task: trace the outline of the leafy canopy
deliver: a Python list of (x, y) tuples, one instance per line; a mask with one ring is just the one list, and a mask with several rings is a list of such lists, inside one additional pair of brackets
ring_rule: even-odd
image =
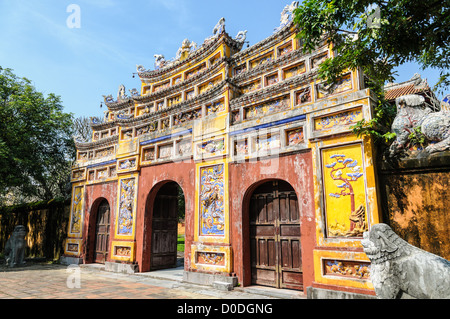
[(323, 63), (319, 70), (321, 77), (330, 81), (335, 81), (344, 70), (361, 67), (366, 75), (377, 84), (382, 85), (387, 81), (394, 81), (394, 68), (406, 62), (416, 62), (424, 69), (429, 67), (440, 69), (440, 79), (436, 87), (442, 89), (450, 85), (450, 0), (393, 0), (385, 1), (363, 0), (304, 0), (294, 14), (294, 20), (299, 28), (298, 36), (303, 42), (304, 49), (310, 51), (317, 47), (324, 35), (328, 36), (328, 41), (334, 45), (334, 49), (337, 54), (334, 59), (329, 59)]
[(31, 81), (25, 78), (19, 78), (9, 69), (0, 68), (0, 201), (9, 198), (9, 203), (17, 203), (24, 200), (49, 200), (54, 198), (67, 196), (68, 186), (70, 179), (70, 167), (75, 155), (75, 149), (72, 137), (73, 132), (72, 115), (63, 112), (63, 108), (60, 97), (51, 93), (46, 97), (32, 86)]
[(334, 58), (328, 58), (319, 67), (319, 77), (329, 83), (336, 82), (345, 70), (355, 70), (360, 67), (367, 77), (367, 84), (379, 98), (374, 117), (371, 121), (362, 120), (354, 126), (353, 132), (358, 135), (368, 135), (373, 137), (375, 141), (385, 146), (396, 136), (389, 131), (396, 112), (395, 106), (384, 100), (383, 86), (387, 81), (393, 82), (396, 67), (407, 62), (416, 62), (424, 69), (429, 67), (439, 69), (440, 78), (435, 88), (442, 91), (450, 85), (450, 14), (449, 9), (450, 0), (391, 0), (385, 1), (363, 0), (305, 0), (294, 12), (294, 21), (299, 29), (297, 36), (303, 43), (303, 49), (310, 53), (325, 41), (333, 46)]

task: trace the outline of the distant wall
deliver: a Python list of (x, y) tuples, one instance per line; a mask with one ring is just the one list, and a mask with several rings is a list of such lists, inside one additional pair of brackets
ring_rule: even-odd
[(384, 161), (380, 164), (379, 179), (379, 185), (382, 201), (383, 216), (384, 222), (390, 225), (399, 236), (413, 245), (449, 260), (450, 257), (450, 152), (443, 152), (426, 157), (411, 159), (407, 159), (392, 163)]
[(25, 225), (27, 234), (26, 238), (27, 244), (26, 258), (33, 258), (38, 257), (50, 260), (58, 259), (63, 252), (64, 241), (67, 236), (67, 227), (69, 218), (70, 206), (70, 201), (54, 201), (52, 202), (36, 203), (14, 207), (6, 207), (0, 208), (0, 253), (4, 254), (4, 248), (8, 239), (17, 225)]

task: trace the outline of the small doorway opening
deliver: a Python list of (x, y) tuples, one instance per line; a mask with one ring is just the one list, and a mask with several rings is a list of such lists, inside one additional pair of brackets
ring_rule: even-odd
[(184, 220), (185, 211), (184, 210), (184, 195), (180, 186), (175, 182), (168, 182), (160, 188), (154, 200), (152, 220), (152, 235), (151, 246), (150, 271), (154, 270), (172, 268), (183, 265), (184, 255), (184, 232), (179, 234), (179, 222)]
[(110, 207), (108, 201), (104, 198), (99, 205), (97, 210), (96, 223), (95, 238), (94, 261), (96, 263), (104, 263), (106, 262), (109, 251), (110, 223)]
[(300, 217), (297, 196), (294, 190), (290, 184), (281, 180), (274, 180), (263, 183), (251, 195), (249, 207), (251, 266), (251, 280), (252, 284), (281, 288), (303, 290), (303, 280), (300, 232)]

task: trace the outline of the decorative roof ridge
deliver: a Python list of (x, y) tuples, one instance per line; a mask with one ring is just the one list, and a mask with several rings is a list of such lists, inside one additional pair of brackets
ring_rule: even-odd
[(125, 107), (133, 102), (133, 101), (132, 97), (127, 97), (126, 99), (113, 102), (107, 102), (105, 101), (106, 106), (111, 110), (117, 110)]
[(223, 41), (231, 46), (233, 46), (237, 49), (242, 47), (243, 43), (242, 43), (231, 38), (228, 33), (224, 30), (216, 37), (211, 38), (208, 42), (205, 42), (209, 39), (206, 39), (202, 46), (198, 49), (194, 51), (185, 59), (180, 61), (180, 60), (175, 61), (167, 66), (159, 69), (153, 70), (148, 70), (144, 72), (138, 72), (138, 74), (141, 79), (145, 79), (154, 78), (162, 75), (166, 75), (171, 72), (178, 69), (182, 66), (186, 64), (193, 64), (195, 60), (202, 56), (204, 53), (213, 51), (220, 45), (220, 41), (224, 40)]
[(104, 121), (97, 123), (91, 121), (90, 126), (93, 129), (91, 130), (97, 131), (113, 127), (115, 126), (115, 121)]
[(307, 80), (307, 79), (315, 76), (318, 74), (317, 70), (311, 70), (311, 71), (300, 74), (292, 77), (287, 80), (283, 80), (278, 83), (265, 88), (244, 94), (234, 99), (230, 100), (230, 108), (235, 109), (239, 107), (250, 100), (256, 100), (254, 99), (262, 100), (282, 92), (286, 92), (286, 94), (290, 94), (286, 90), (286, 86), (296, 85)]
[(75, 143), (77, 150), (86, 150), (99, 147), (108, 146), (115, 144), (118, 142), (119, 137), (118, 135), (114, 135), (106, 138), (95, 141), (87, 142), (81, 142), (75, 141)]
[(428, 87), (428, 83), (426, 78), (422, 79), (421, 75), (417, 73), (415, 73), (412, 78), (406, 81), (398, 83), (389, 83), (384, 86), (384, 90), (386, 91), (401, 88), (410, 85), (414, 84), (414, 87), (424, 87), (424, 88)]
[(249, 70), (247, 70), (239, 74), (232, 77), (232, 80), (234, 83), (247, 80), (251, 77), (259, 75), (261, 73), (265, 73), (268, 68), (283, 65), (289, 63), (297, 57), (301, 56), (301, 49), (297, 49), (269, 62)]
[(283, 37), (292, 32), (290, 28), (294, 27), (294, 23), (295, 22), (291, 21), (283, 27), (281, 29), (270, 36), (243, 50), (237, 53), (232, 56), (233, 59), (238, 60), (245, 57), (245, 55), (253, 54), (253, 51), (261, 50), (266, 46), (272, 46), (272, 42), (277, 40), (281, 37)]
[[(217, 71), (217, 69), (221, 67), (223, 63), (227, 61), (228, 57), (223, 57), (211, 67), (206, 69), (206, 70), (201, 72), (186, 80), (182, 81), (182, 82), (156, 92), (153, 92), (149, 94), (145, 95), (133, 96), (134, 102), (146, 102), (153, 98), (158, 99), (158, 96), (165, 95), (169, 92), (181, 89), (185, 86), (187, 86), (192, 83), (203, 78), (203, 77), (207, 78), (213, 73)], [(172, 93), (170, 93), (166, 95), (169, 95)]]
[(163, 113), (173, 114), (177, 110), (181, 109), (192, 104), (200, 103), (204, 101), (209, 100), (211, 96), (216, 95), (218, 91), (222, 90), (226, 85), (230, 84), (234, 86), (234, 84), (230, 83), (227, 79), (223, 80), (211, 89), (193, 98), (179, 103), (171, 107), (162, 109), (157, 111), (141, 115), (140, 116), (127, 119), (116, 119), (117, 124), (122, 125), (127, 125), (140, 122), (147, 119), (155, 117), (160, 117)]

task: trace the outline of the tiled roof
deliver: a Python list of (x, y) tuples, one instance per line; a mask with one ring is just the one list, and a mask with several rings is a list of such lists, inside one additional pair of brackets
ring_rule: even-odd
[(415, 74), (411, 79), (402, 83), (396, 84), (398, 83), (390, 84), (385, 86), (385, 99), (389, 101), (395, 100), (398, 97), (410, 94), (414, 94), (423, 92), (431, 90), (428, 84), (426, 79), (422, 79), (419, 74)]

